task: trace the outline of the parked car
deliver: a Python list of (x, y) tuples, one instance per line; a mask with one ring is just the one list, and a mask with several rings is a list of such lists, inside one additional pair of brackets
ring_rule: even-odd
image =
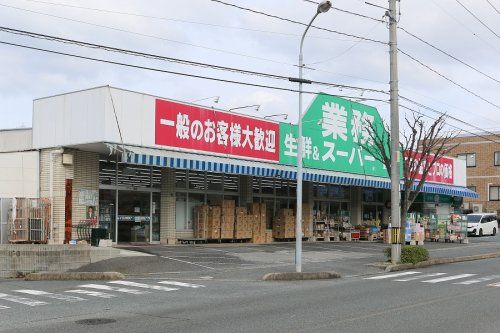
[(469, 235), (483, 236), (484, 235), (496, 235), (498, 228), (498, 221), (497, 217), (495, 213), (476, 213), (472, 214), (467, 214), (467, 230)]

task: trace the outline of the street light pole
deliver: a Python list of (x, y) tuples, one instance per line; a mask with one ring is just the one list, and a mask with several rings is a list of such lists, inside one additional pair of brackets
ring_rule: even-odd
[(389, 26), (390, 38), (389, 42), (390, 50), (390, 111), (391, 163), (391, 231), (391, 262), (395, 264), (400, 262), (401, 254), (401, 237), (400, 232), (401, 228), (400, 189), (400, 169), (399, 124), (399, 104), (397, 50), (397, 37), (396, 0), (389, 0)]
[(319, 14), (327, 12), (332, 6), (330, 1), (322, 1), (318, 6), (317, 11), (307, 26), (302, 36), (300, 44), (299, 61), (299, 79), (297, 80), (299, 84), (299, 102), (298, 121), (297, 170), (297, 186), (296, 191), (297, 195), (296, 208), (296, 241), (295, 262), (296, 272), (302, 272), (302, 259), (301, 261), (302, 253), (302, 184), (303, 180), (302, 145), (303, 145), (302, 138), (302, 84), (311, 82), (303, 79), (303, 45), (305, 37), (309, 29), (313, 22)]

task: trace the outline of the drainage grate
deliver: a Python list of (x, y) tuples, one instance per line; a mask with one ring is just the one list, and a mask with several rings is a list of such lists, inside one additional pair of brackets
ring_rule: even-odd
[(113, 323), (117, 321), (113, 319), (99, 318), (91, 318), (89, 319), (79, 320), (75, 322), (76, 324), (87, 325), (99, 325)]

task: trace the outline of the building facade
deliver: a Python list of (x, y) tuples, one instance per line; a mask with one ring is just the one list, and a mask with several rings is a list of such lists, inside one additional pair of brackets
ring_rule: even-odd
[[(195, 208), (204, 205), (218, 205), (224, 200), (233, 200), (238, 207), (253, 203), (265, 203), (266, 228), (273, 228), (273, 218), (283, 209), (294, 209), (296, 204), (297, 126), (166, 99), (145, 94), (105, 86), (34, 100), (33, 128), (24, 133), (31, 138), (30, 144), (14, 149), (16, 144), (0, 132), (0, 141), (10, 149), (0, 150), (0, 159), (7, 165), (20, 154), (36, 154), (36, 192), (27, 194), (11, 192), (7, 197), (24, 196), (50, 198), (52, 219), (50, 237), (51, 243), (63, 243), (78, 238), (77, 226), (92, 220), (108, 231), (108, 236), (115, 244), (132, 242), (174, 244), (180, 239), (194, 238)], [(376, 108), (327, 95), (319, 94), (303, 117), (304, 167), (303, 203), (311, 207), (311, 224), (319, 216), (338, 221), (349, 221), (353, 226), (369, 222), (388, 226), (390, 218), (390, 183), (385, 168), (359, 147), (369, 139), (363, 131), (367, 122), (382, 122)], [(458, 209), (453, 199), (476, 195), (465, 187), (465, 161), (451, 159), (452, 177), (424, 185), (425, 196), (420, 203), (427, 213), (448, 214)]]
[(479, 193), (479, 198), (466, 198), (464, 201), (464, 208), (476, 212), (496, 212), (500, 215), (500, 132), (495, 135), (483, 133), (479, 135), (462, 135), (454, 139), (449, 145), (457, 146), (448, 154), (466, 161), (467, 173), (467, 187), (475, 192)]

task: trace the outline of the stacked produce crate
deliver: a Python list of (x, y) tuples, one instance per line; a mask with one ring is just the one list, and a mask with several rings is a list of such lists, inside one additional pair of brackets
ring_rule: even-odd
[(295, 218), (294, 213), (292, 209), (281, 209), (278, 214), (273, 220), (273, 238), (278, 239), (286, 239), (295, 237)]
[(223, 200), (221, 203), (222, 207), (221, 234), (221, 239), (233, 239), (235, 232), (235, 200)]
[[(253, 221), (252, 226), (252, 242), (258, 244), (267, 243), (266, 236), (266, 205), (263, 203), (253, 203), (248, 205), (249, 217), (250, 215)], [(272, 240), (272, 235), (271, 238), (270, 243)]]
[(195, 237), (203, 239), (220, 239), (221, 221), (221, 206), (212, 206), (202, 205), (194, 208), (194, 215)]
[[(286, 239), (295, 238), (295, 217), (294, 210), (290, 209), (281, 209), (278, 215), (273, 220), (273, 238), (278, 239)], [(302, 212), (302, 227), (303, 237), (307, 238), (312, 237), (312, 209), (309, 204), (304, 204)]]
[(234, 231), (234, 239), (252, 239), (252, 225), (254, 221), (253, 216), (247, 214), (247, 207), (236, 207), (236, 215)]

